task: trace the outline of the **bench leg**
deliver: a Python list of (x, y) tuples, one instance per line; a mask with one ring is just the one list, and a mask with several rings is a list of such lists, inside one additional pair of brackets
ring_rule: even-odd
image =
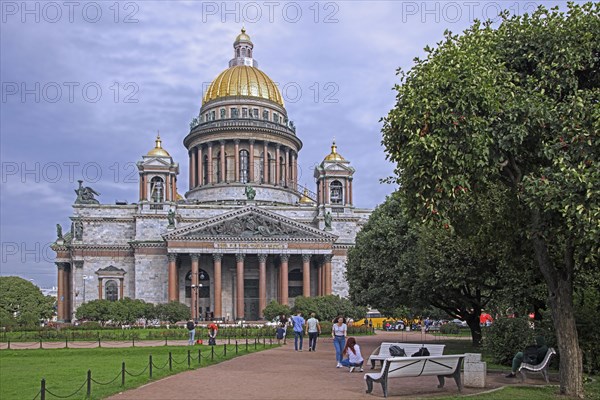
[(371, 360), (371, 369), (374, 369), (375, 367), (375, 362), (376, 362), (375, 360)]
[(549, 375), (547, 367), (546, 367), (542, 369), (541, 372), (547, 384), (548, 382), (549, 384)]
[(445, 380), (444, 376), (438, 375), (438, 379), (439, 383), (438, 388), (443, 388), (445, 384)]
[(457, 385), (459, 393), (460, 392), (462, 392), (462, 389), (463, 387), (460, 372), (460, 367), (453, 373), (453, 377)]
[(525, 370), (523, 369), (522, 368), (520, 372), (519, 376), (520, 374), (520, 380), (522, 384), (525, 380), (526, 378)]
[(367, 393), (371, 393), (373, 389), (373, 381), (371, 377), (367, 376), (366, 380), (367, 386), (366, 394)]
[(384, 395), (384, 398), (387, 398), (388, 390), (388, 386), (387, 375), (385, 378), (381, 380), (381, 383)]

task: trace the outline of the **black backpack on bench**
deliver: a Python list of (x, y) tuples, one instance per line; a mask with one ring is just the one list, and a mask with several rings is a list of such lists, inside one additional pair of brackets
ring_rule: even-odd
[(392, 345), (389, 349), (389, 352), (392, 357), (405, 357), (406, 355), (405, 350), (400, 347), (396, 345)]

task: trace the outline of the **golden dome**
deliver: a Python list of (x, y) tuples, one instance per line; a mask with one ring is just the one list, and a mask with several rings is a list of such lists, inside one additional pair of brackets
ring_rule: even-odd
[(345, 159), (338, 153), (337, 152), (337, 147), (334, 139), (332, 146), (331, 147), (331, 153), (325, 157), (324, 161), (345, 161)]
[(304, 191), (303, 196), (300, 198), (299, 203), (304, 204), (313, 204), (314, 202), (309, 196), (308, 188), (307, 190), (305, 187)]
[(242, 27), (241, 32), (236, 38), (234, 44), (242, 41), (246, 41), (252, 43), (250, 38), (249, 35), (246, 34), (246, 30), (243, 28)]
[(170, 157), (170, 154), (164, 149), (163, 149), (161, 144), (162, 142), (159, 135), (157, 135), (157, 137), (155, 141), (155, 148), (154, 148), (147, 153), (147, 156)]
[(237, 65), (225, 70), (216, 77), (209, 86), (203, 98), (203, 104), (221, 97), (234, 96), (244, 96), (261, 98), (275, 102), (283, 107), (284, 105), (283, 99), (278, 89), (275, 84), (265, 73), (254, 67), (243, 65)]

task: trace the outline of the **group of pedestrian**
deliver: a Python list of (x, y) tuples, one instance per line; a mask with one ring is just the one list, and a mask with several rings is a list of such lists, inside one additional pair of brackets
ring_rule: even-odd
[[(348, 326), (345, 320), (342, 316), (338, 316), (333, 321), (331, 334), (336, 354), (336, 368), (347, 367), (350, 373), (358, 368), (363, 373), (364, 358), (361, 353), (360, 347), (355, 338), (351, 337), (347, 337), (348, 330)], [(305, 334), (309, 336), (309, 352), (316, 352), (317, 339), (321, 332), (321, 326), (319, 320), (316, 318), (315, 313), (311, 313), (309, 320), (304, 319), (300, 311), (294, 316), (290, 317), (289, 321), (282, 313), (279, 319), (279, 325), (277, 336), (279, 342), (283, 339), (285, 345), (285, 327), (288, 322), (291, 324), (294, 334), (294, 351), (303, 352), (303, 338)]]
[[(187, 322), (186, 327), (188, 331), (188, 345), (194, 345), (195, 343), (196, 325), (192, 319)], [(216, 345), (216, 339), (218, 331), (218, 326), (214, 323), (208, 324), (209, 345)], [(199, 339), (197, 344), (201, 344), (201, 340)]]

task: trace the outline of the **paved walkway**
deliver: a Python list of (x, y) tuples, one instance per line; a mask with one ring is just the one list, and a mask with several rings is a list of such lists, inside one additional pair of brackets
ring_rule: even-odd
[[(324, 334), (319, 340), (316, 352), (307, 352), (308, 340), (304, 341), (305, 350), (301, 352), (294, 352), (293, 339), (284, 346), (242, 356), (215, 365), (177, 374), (113, 396), (109, 399), (178, 399), (187, 400), (196, 398), (219, 399), (293, 400), (300, 399), (342, 399), (347, 400), (384, 398), (380, 385), (376, 385), (372, 394), (365, 394), (364, 373), (357, 372), (349, 373), (347, 368), (336, 368), (335, 354), (331, 337)], [(389, 384), (389, 396), (401, 396), (405, 398), (418, 398), (459, 394), (454, 381), (447, 378), (445, 388), (437, 389), (438, 382), (436, 376), (414, 378), (392, 379)], [(422, 342), (423, 336), (419, 333), (379, 332), (377, 335), (357, 338), (365, 358), (383, 341), (411, 342)], [(501, 373), (489, 373), (487, 377), (487, 387), (483, 389), (463, 388), (463, 394), (471, 394), (517, 384), (518, 380), (505, 378)], [(527, 385), (545, 384), (542, 378), (528, 378)], [(427, 339), (440, 340), (427, 335)], [(365, 372), (370, 371), (367, 365)]]

